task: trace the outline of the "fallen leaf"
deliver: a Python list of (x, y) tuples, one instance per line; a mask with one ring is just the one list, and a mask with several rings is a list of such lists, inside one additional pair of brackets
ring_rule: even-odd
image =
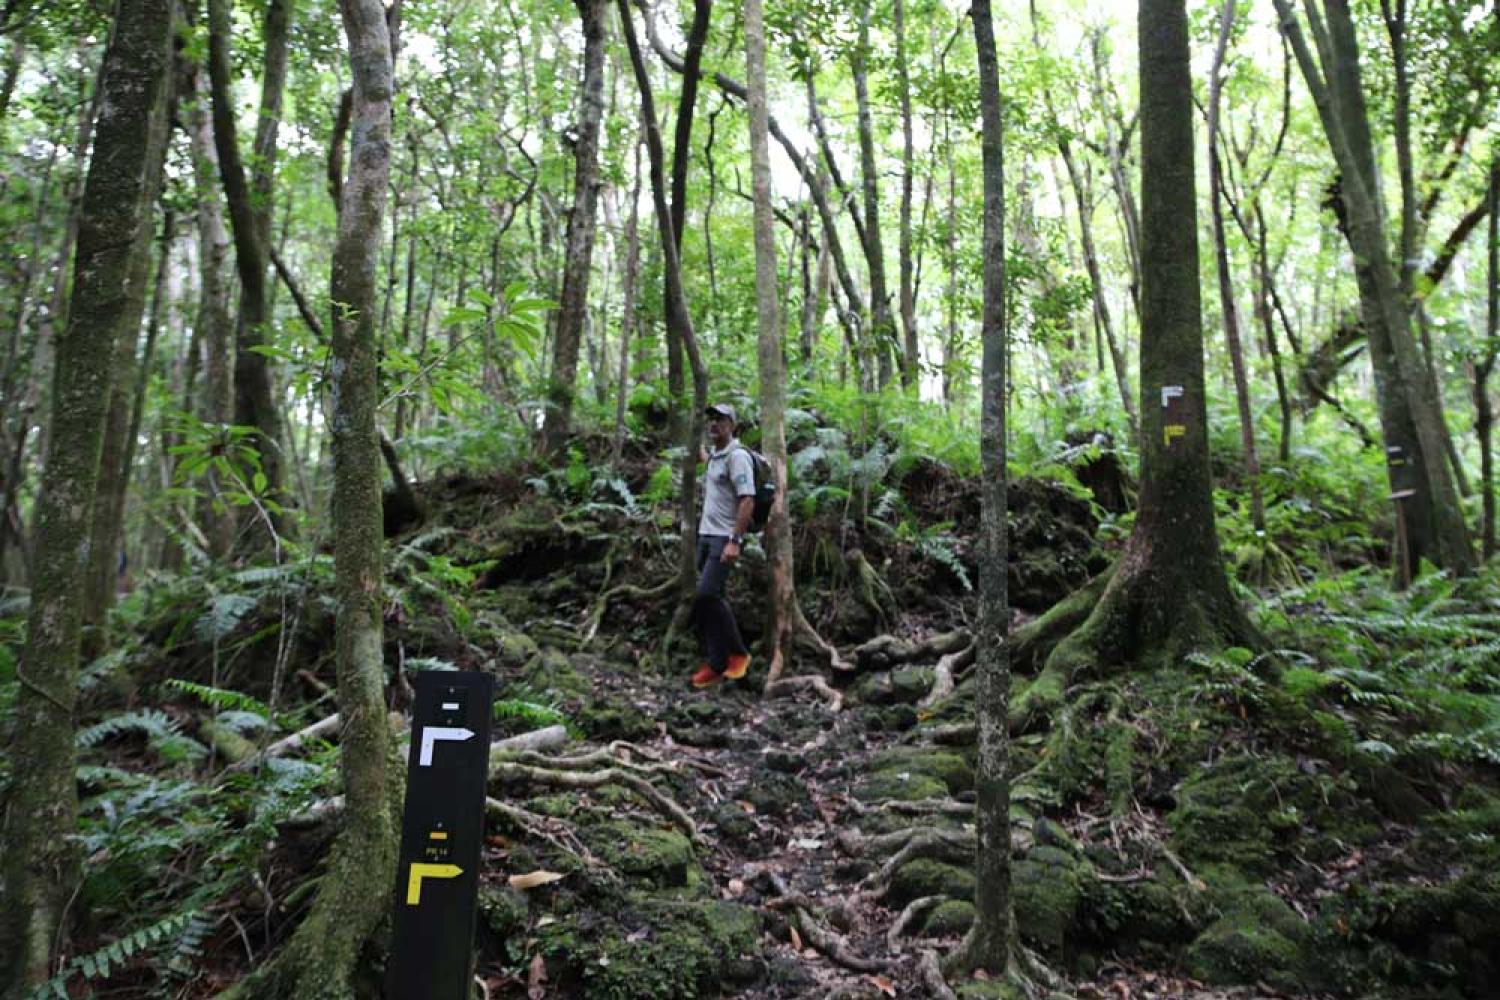
[(737, 800), (735, 804), (739, 806), (742, 810), (748, 814), (755, 814), (757, 810), (753, 804), (747, 801)]
[(539, 870), (524, 874), (509, 876), (509, 886), (518, 890), (525, 890), (559, 881), (567, 876), (563, 873), (552, 872), (543, 870)]
[(790, 937), (794, 952), (795, 951), (801, 952), (803, 947), (799, 932), (795, 926), (789, 926)]
[(817, 849), (823, 846), (823, 841), (813, 838), (799, 838), (792, 841), (792, 846), (800, 849), (813, 850)]
[(882, 975), (873, 975), (868, 977), (875, 987), (887, 996), (894, 997), (896, 994), (895, 986), (892, 980)]
[(537, 927), (544, 927), (556, 923), (556, 918), (550, 915), (545, 915), (540, 917), (537, 923)]
[(738, 896), (743, 894), (747, 888), (745, 882), (737, 878), (731, 878), (728, 883), (727, 887), (730, 894), (734, 896)]

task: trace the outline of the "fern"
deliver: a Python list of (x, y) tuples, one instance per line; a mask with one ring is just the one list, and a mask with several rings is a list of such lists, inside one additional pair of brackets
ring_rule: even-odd
[(166, 760), (174, 762), (201, 757), (207, 753), (206, 748), (195, 740), (182, 734), (178, 723), (158, 709), (143, 709), (113, 716), (80, 730), (75, 737), (76, 744), (81, 748), (95, 747), (112, 738), (127, 733), (138, 732), (146, 735), (150, 746)]
[(192, 695), (209, 706), (222, 712), (232, 710), (257, 715), (264, 721), (269, 719), (272, 713), (269, 707), (254, 697), (236, 691), (209, 686), (178, 678), (171, 678), (164, 682), (167, 688)]
[(32, 1000), (69, 999), (68, 982), (78, 975), (87, 980), (100, 980), (108, 978), (112, 970), (122, 967), (167, 939), (181, 935), (198, 916), (198, 910), (187, 910), (170, 916), (135, 931), (89, 954), (76, 957), (50, 980), (34, 989), (31, 995)]
[(194, 622), (194, 631), (201, 642), (214, 642), (224, 638), (234, 631), (244, 617), (254, 609), (260, 601), (246, 594), (228, 593), (214, 595), (210, 600), (208, 609)]
[(568, 717), (553, 705), (548, 705), (520, 699), (504, 699), (493, 702), (493, 717), (497, 719), (508, 718), (520, 720), (533, 729), (556, 725), (568, 725)]

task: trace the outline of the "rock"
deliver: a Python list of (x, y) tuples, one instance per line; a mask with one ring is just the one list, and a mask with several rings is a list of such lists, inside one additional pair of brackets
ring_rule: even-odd
[(944, 797), (947, 793), (947, 784), (936, 778), (925, 774), (891, 769), (879, 771), (862, 778), (855, 788), (854, 796), (861, 801), (871, 803), (889, 800), (910, 801)]
[(1047, 957), (1062, 958), (1066, 953), (1077, 922), (1081, 897), (1081, 877), (1078, 864), (1070, 853), (1057, 847), (1038, 846), (1012, 864), (1012, 891), (1018, 928), (1021, 935), (1041, 949)]
[(752, 804), (760, 814), (775, 817), (779, 817), (806, 812), (810, 801), (806, 786), (800, 779), (778, 772), (765, 772), (755, 776), (754, 780), (739, 793), (739, 797)]
[(701, 881), (703, 877), (690, 841), (676, 830), (647, 828), (622, 821), (610, 820), (580, 827), (579, 835), (589, 849), (617, 871), (634, 881), (660, 887), (681, 887)]
[(578, 714), (578, 724), (590, 737), (601, 742), (607, 742), (615, 740), (638, 741), (650, 737), (655, 731), (655, 723), (650, 717), (630, 703), (622, 701), (603, 701), (585, 705)]
[(962, 755), (953, 752), (924, 748), (895, 747), (878, 754), (870, 764), (878, 772), (895, 770), (930, 776), (942, 782), (947, 792), (955, 794), (974, 789), (973, 769)]
[(975, 920), (975, 908), (971, 902), (959, 899), (952, 899), (938, 905), (928, 915), (922, 929), (927, 935), (944, 937), (961, 936), (969, 930)]
[(972, 870), (932, 859), (919, 858), (905, 864), (895, 872), (886, 898), (891, 908), (900, 908), (915, 899), (931, 895), (942, 895), (950, 898), (973, 901), (975, 878)]

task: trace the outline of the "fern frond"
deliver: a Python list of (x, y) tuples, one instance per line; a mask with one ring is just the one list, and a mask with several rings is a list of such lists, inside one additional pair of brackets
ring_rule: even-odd
[(209, 686), (178, 678), (170, 678), (164, 682), (164, 687), (194, 696), (207, 705), (222, 712), (231, 710), (259, 715), (263, 722), (271, 717), (271, 711), (269, 707), (254, 697), (237, 691)]

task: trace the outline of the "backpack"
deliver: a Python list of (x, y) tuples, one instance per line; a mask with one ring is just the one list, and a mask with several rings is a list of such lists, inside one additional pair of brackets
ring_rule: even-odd
[(753, 511), (749, 531), (755, 533), (761, 532), (765, 528), (776, 494), (776, 484), (774, 474), (769, 462), (761, 453), (741, 444), (740, 446), (750, 457), (753, 469), (753, 478), (755, 490)]

